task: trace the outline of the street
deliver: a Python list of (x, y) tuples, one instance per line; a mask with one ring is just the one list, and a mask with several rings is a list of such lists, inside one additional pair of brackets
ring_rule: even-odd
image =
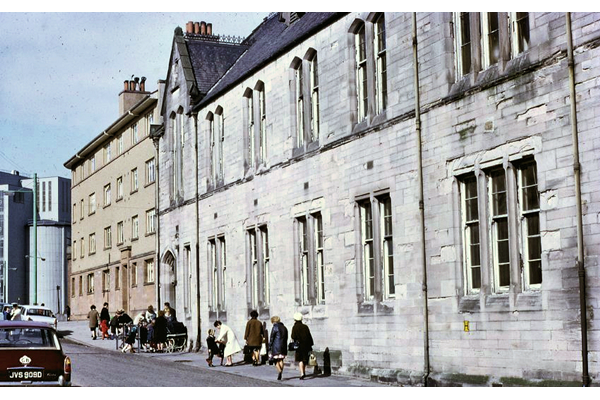
[(84, 346), (65, 339), (61, 340), (65, 353), (71, 357), (73, 368), (72, 386), (91, 387), (270, 387), (280, 387), (286, 385), (276, 381), (272, 382), (235, 375), (226, 372), (225, 368), (203, 369), (181, 362), (133, 354), (125, 354), (96, 347)]

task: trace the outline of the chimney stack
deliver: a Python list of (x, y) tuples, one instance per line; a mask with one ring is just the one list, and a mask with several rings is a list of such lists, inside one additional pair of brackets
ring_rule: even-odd
[(212, 27), (212, 23), (208, 23), (204, 21), (198, 22), (188, 21), (186, 24), (186, 35), (193, 35), (212, 36), (213, 34)]
[(133, 74), (130, 79), (124, 81), (124, 89), (119, 95), (119, 116), (125, 114), (130, 108), (149, 94), (146, 90), (145, 85), (146, 77), (134, 77)]

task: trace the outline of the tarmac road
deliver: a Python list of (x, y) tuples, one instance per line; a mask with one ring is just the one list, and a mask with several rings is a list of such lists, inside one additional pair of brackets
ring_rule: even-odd
[(86, 346), (64, 339), (61, 342), (65, 351), (71, 358), (73, 367), (72, 385), (86, 387), (280, 387), (286, 385), (281, 382), (273, 382), (236, 375), (225, 372), (223, 368), (207, 369), (191, 365), (184, 360), (180, 362), (158, 358), (138, 357), (91, 346)]
[[(316, 374), (309, 367), (305, 380), (300, 380), (298, 368), (292, 356), (288, 358), (281, 382), (277, 380), (277, 373), (274, 366), (264, 365), (257, 367), (244, 363), (242, 353), (233, 355), (234, 367), (228, 368), (220, 366), (213, 368), (208, 367), (206, 361), (206, 349), (196, 352), (153, 353), (139, 351), (134, 354), (124, 354), (116, 350), (117, 342), (113, 340), (92, 340), (87, 320), (79, 321), (58, 321), (58, 333), (66, 353), (73, 360), (73, 384), (77, 386), (152, 387), (214, 387), (217, 392), (223, 387), (257, 387), (261, 386), (330, 388), (385, 387), (389, 385), (368, 380), (339, 375)], [(176, 400), (178, 396), (168, 395)], [(136, 397), (146, 397), (141, 394)]]

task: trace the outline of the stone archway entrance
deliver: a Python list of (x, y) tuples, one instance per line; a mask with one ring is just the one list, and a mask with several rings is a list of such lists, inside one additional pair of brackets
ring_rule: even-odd
[[(168, 251), (163, 258), (161, 271), (162, 303), (168, 302), (175, 308), (177, 294), (176, 290), (177, 282), (176, 259), (171, 251)], [(162, 308), (162, 304), (158, 306)]]

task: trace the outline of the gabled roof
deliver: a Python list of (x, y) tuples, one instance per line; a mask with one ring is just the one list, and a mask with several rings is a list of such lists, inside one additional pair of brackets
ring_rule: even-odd
[(274, 60), (279, 56), (300, 43), (306, 38), (323, 29), (348, 13), (316, 13), (307, 12), (300, 18), (288, 25), (279, 18), (279, 13), (275, 13), (270, 16), (260, 25), (254, 31), (244, 42), (250, 46), (246, 50), (214, 86), (210, 89), (205, 97), (194, 108), (194, 112), (229, 90), (241, 81)]
[[(180, 57), (180, 63), (187, 91), (193, 103), (201, 99), (218, 80), (231, 66), (247, 48), (246, 45), (220, 42), (218, 36), (204, 35), (184, 34), (182, 29), (179, 27), (175, 29), (167, 78), (167, 87), (171, 77), (174, 50), (176, 49)], [(163, 100), (163, 112), (167, 103)], [(168, 96), (167, 90), (162, 96)]]

